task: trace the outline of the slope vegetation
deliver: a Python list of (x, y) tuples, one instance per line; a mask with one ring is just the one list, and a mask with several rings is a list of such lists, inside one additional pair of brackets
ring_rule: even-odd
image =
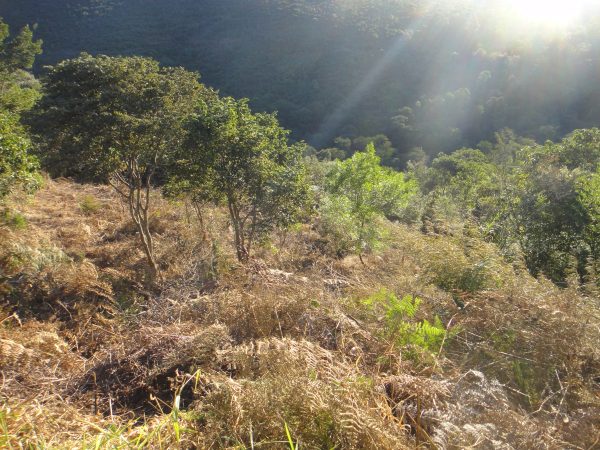
[[(485, 243), (470, 226), (425, 234), (406, 225), (389, 224), (387, 248), (361, 264), (357, 257), (333, 258), (324, 254), (319, 236), (308, 226), (276, 234), (249, 263), (242, 265), (235, 259), (225, 212), (213, 207), (205, 216), (205, 234), (201, 233), (195, 214), (184, 204), (159, 200), (151, 214), (159, 259), (168, 263), (162, 288), (148, 289), (141, 276), (144, 262), (132, 224), (123, 218), (120, 201), (110, 188), (49, 179), (34, 197), (11, 196), (0, 230), (0, 367), (1, 373), (0, 446), (43, 448), (288, 448), (288, 438), (302, 448), (410, 448), (416, 444), (437, 448), (594, 448), (600, 423), (598, 324), (597, 306), (574, 287), (560, 290), (548, 281), (533, 279), (520, 263), (507, 264), (494, 245)], [(433, 330), (439, 322), (442, 335)]]

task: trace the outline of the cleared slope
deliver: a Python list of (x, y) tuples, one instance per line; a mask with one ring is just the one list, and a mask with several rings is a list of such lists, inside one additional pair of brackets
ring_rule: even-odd
[[(143, 280), (143, 255), (137, 250), (134, 230), (123, 217), (120, 203), (108, 188), (49, 180), (33, 199), (15, 198), (0, 230), (0, 259), (2, 295), (0, 315), (1, 425), (0, 444), (51, 447), (137, 445), (164, 448), (197, 446), (219, 448), (253, 444), (284, 448), (286, 423), (303, 448), (402, 448), (418, 442), (460, 448), (478, 443), (484, 448), (573, 448), (594, 446), (600, 415), (597, 305), (574, 289), (560, 290), (547, 282), (534, 280), (518, 265), (508, 265), (491, 245), (481, 242), (470, 229), (448, 227), (430, 236), (402, 225), (390, 225), (389, 249), (367, 259), (366, 268), (355, 258), (332, 259), (321, 252), (319, 239), (308, 227), (276, 237), (249, 266), (238, 266), (232, 254), (228, 228), (220, 209), (209, 210), (210, 237), (201, 237), (193, 215), (182, 205), (159, 201), (154, 213), (159, 255), (166, 269), (167, 282), (160, 291), (146, 291)], [(409, 293), (424, 299), (413, 321), (438, 317), (451, 332), (440, 351), (431, 353), (413, 345), (398, 345), (385, 318), (385, 303), (376, 303), (383, 289), (401, 296)]]

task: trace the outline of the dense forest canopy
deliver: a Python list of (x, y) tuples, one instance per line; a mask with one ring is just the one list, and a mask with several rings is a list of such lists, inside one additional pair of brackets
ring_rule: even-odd
[(521, 14), (511, 1), (438, 0), (434, 1), (393, 0), (298, 1), (284, 0), (150, 0), (65, 0), (50, 2), (39, 0), (0, 0), (0, 15), (13, 27), (37, 23), (37, 35), (45, 41), (44, 53), (37, 62), (37, 70), (84, 51), (94, 54), (151, 56), (168, 65), (179, 65), (201, 72), (204, 82), (227, 95), (250, 98), (253, 109), (278, 113), (282, 124), (293, 131), (293, 138), (303, 139), (318, 148), (331, 147), (336, 136), (358, 137), (384, 135), (389, 139), (392, 155), (385, 163), (400, 167), (419, 146), (428, 156), (493, 139), (494, 132), (507, 128), (538, 141), (560, 138), (575, 129), (596, 126), (600, 121), (599, 95), (600, 47), (597, 7), (589, 1), (578, 18), (563, 24), (538, 20)]

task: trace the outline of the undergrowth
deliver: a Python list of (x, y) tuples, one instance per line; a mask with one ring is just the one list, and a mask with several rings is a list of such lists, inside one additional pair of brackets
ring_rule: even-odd
[(373, 313), (384, 315), (384, 322), (383, 333), (386, 338), (391, 340), (399, 351), (406, 351), (409, 358), (415, 359), (419, 358), (419, 350), (423, 350), (432, 355), (437, 355), (441, 352), (443, 344), (449, 334), (438, 315), (431, 322), (426, 319), (419, 320), (415, 319), (422, 301), (420, 298), (409, 295), (405, 295), (399, 298), (392, 292), (384, 289), (362, 301)]
[(517, 257), (509, 259), (466, 227), (425, 234), (416, 225), (386, 224), (386, 246), (374, 254), (334, 258), (311, 226), (296, 226), (272, 236), (248, 264), (237, 263), (224, 210), (207, 207), (202, 224), (181, 205), (158, 200), (151, 222), (165, 279), (159, 288), (149, 285), (143, 275), (144, 255), (138, 250), (135, 229), (124, 217), (119, 199), (107, 188), (49, 180), (31, 201), (19, 206), (27, 227), (0, 225), (0, 448), (61, 449), (166, 448), (291, 448), (297, 449), (395, 448), (593, 448), (599, 441), (600, 413), (597, 299), (576, 287), (561, 289), (546, 280), (531, 278)]

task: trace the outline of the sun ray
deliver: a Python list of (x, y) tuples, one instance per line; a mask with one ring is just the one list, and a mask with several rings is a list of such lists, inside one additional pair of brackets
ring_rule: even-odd
[(516, 15), (528, 21), (560, 26), (571, 24), (581, 15), (586, 5), (589, 4), (589, 0), (507, 0), (510, 9), (512, 9)]

